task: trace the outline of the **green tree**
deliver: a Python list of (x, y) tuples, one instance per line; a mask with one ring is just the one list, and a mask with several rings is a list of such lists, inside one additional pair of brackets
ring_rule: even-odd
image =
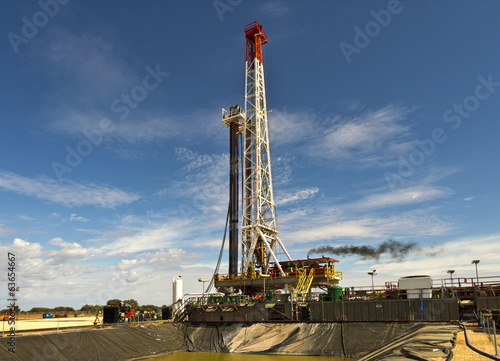
[(80, 311), (85, 312), (95, 312), (102, 311), (103, 307), (99, 305), (90, 305), (86, 304), (80, 308)]
[(144, 311), (148, 311), (157, 312), (159, 308), (157, 306), (153, 305), (142, 305), (139, 310)]
[(117, 305), (121, 304), (122, 301), (119, 299), (112, 299), (108, 300), (106, 304), (109, 305)]
[(54, 312), (73, 312), (75, 311), (72, 307), (58, 306), (53, 309)]
[(132, 309), (136, 309), (135, 310), (139, 309), (139, 304), (137, 300), (133, 299), (128, 299), (130, 300), (124, 300), (123, 303), (126, 304), (130, 305)]
[(52, 311), (52, 309), (44, 307), (34, 307), (28, 312), (39, 313), (51, 313)]

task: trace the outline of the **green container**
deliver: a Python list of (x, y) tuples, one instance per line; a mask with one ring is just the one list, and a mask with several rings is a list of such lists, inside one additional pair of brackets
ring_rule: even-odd
[(343, 292), (343, 288), (339, 286), (335, 285), (333, 286), (329, 286), (328, 289), (328, 293), (329, 299), (333, 300), (334, 301), (338, 301), (342, 300)]

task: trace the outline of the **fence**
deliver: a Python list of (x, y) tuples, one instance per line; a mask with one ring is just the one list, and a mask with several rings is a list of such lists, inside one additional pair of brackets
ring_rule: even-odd
[[(489, 341), (494, 343), (495, 351), (495, 356), (498, 356), (497, 330), (497, 322), (491, 313), (484, 313), (481, 311), (479, 311), (478, 318), (480, 326), (483, 328), (484, 332), (488, 334)], [(500, 315), (497, 315), (497, 319), (498, 317)]]

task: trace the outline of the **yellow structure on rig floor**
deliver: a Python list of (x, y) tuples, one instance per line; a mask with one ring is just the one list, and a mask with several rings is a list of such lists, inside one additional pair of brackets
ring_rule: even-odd
[(279, 269), (272, 262), (268, 274), (263, 274), (258, 270), (252, 270), (244, 274), (221, 274), (215, 275), (215, 285), (217, 289), (223, 292), (238, 289), (245, 293), (256, 293), (264, 291), (267, 289), (295, 289), (294, 294), (295, 295), (308, 293), (314, 287), (337, 285), (342, 278), (342, 272), (335, 269), (335, 264), (339, 261), (332, 258), (326, 257), (319, 258), (287, 261), (280, 262), (281, 269), (285, 272), (283, 276)]

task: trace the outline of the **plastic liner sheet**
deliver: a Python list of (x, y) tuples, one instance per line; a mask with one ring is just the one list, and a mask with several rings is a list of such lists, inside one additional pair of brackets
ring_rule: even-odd
[(247, 329), (247, 333), (240, 333), (229, 345), (230, 352), (249, 352), (277, 354), (330, 356), (339, 357), (358, 357), (397, 337), (408, 326), (404, 324), (378, 323), (351, 323), (347, 324), (333, 323), (304, 323), (300, 324), (278, 324), (272, 326), (268, 324), (256, 324)]
[(185, 340), (186, 325), (170, 324), (158, 324), (154, 325), (124, 326), (107, 329), (81, 330), (80, 331), (33, 335), (17, 336), (15, 353), (8, 351), (8, 346), (5, 341), (0, 343), (0, 360), (33, 361), (43, 360), (64, 361), (69, 360), (73, 361), (102, 360), (129, 360), (135, 358), (182, 351), (186, 351)]
[(176, 324), (127, 325), (105, 329), (96, 329), (22, 336), (16, 338), (16, 353), (9, 352), (7, 342), (0, 343), (0, 360), (30, 361), (49, 360), (59, 361), (108, 360), (127, 360), (143, 358), (163, 354), (187, 351), (256, 353), (290, 355), (313, 355), (360, 358), (364, 361), (381, 360), (393, 361), (400, 360), (448, 360), (451, 356), (451, 352), (458, 327), (451, 325), (420, 324), (408, 330), (411, 324), (403, 323), (265, 323), (245, 324), (241, 323), (221, 324), (200, 324), (196, 325)]
[(186, 343), (189, 351), (200, 352), (230, 352), (228, 345), (233, 338), (245, 329), (244, 324), (240, 323), (234, 323), (222, 324), (219, 323), (215, 324), (204, 324), (192, 325), (187, 328), (186, 335)]
[(358, 361), (386, 361), (413, 360), (428, 361), (451, 360), (453, 356), (452, 350), (455, 345), (456, 335), (460, 328), (456, 325), (423, 325), (415, 328), (415, 330), (410, 330), (392, 342), (364, 356)]

